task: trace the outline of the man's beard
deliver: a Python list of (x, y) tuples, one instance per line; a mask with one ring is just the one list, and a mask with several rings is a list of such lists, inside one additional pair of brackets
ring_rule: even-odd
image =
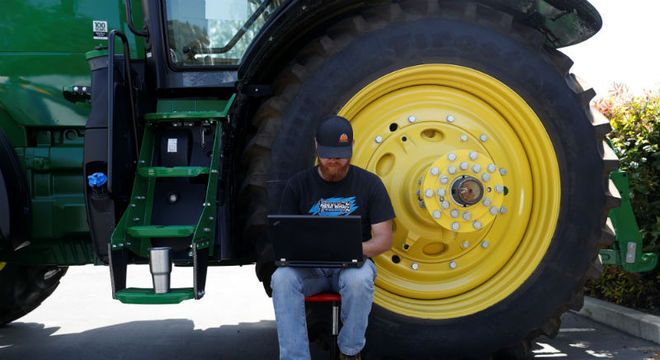
[(327, 181), (339, 181), (345, 177), (349, 169), (350, 165), (350, 160), (345, 165), (329, 160), (331, 166), (324, 165), (319, 159), (318, 164), (319, 164), (318, 168), (323, 178)]

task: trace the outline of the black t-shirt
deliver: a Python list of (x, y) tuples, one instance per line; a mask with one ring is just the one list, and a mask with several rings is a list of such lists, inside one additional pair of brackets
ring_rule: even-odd
[(305, 170), (293, 176), (288, 182), (283, 192), (280, 210), (280, 214), (331, 216), (359, 215), (362, 219), (362, 237), (364, 242), (371, 238), (371, 225), (391, 219), (395, 217), (393, 208), (385, 186), (377, 175), (351, 164), (347, 174), (342, 180), (335, 182), (326, 181), (319, 175), (317, 167)]

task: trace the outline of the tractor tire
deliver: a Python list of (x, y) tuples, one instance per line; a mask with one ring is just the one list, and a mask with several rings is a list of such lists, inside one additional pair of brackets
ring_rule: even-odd
[(61, 278), (67, 272), (67, 267), (43, 266), (30, 266), (2, 263), (0, 263), (0, 326), (4, 325), (17, 319), (27, 314), (39, 306), (57, 287)]
[[(244, 153), (247, 170), (241, 193), (248, 215), (246, 232), (257, 244), (257, 274), (268, 292), (273, 253), (264, 236), (265, 215), (278, 209), (282, 189), (290, 176), (315, 164), (313, 136), (319, 120), (330, 114), (341, 114), (353, 122), (355, 142), (353, 163), (381, 176), (395, 207), (393, 250), (374, 258), (378, 269), (374, 302), (368, 330), (366, 351), (370, 359), (524, 358), (530, 354), (532, 340), (542, 334), (556, 336), (562, 312), (582, 307), (584, 281), (599, 274), (598, 249), (611, 243), (615, 235), (607, 219), (608, 209), (618, 205), (618, 196), (607, 175), (619, 162), (603, 140), (610, 127), (604, 117), (590, 113), (589, 102), (595, 92), (583, 88), (569, 70), (573, 62), (557, 50), (544, 46), (544, 35), (515, 21), (513, 17), (478, 3), (445, 1), (409, 1), (376, 7), (329, 26), (325, 34), (307, 44), (273, 82), (274, 96), (264, 101), (253, 118), (254, 133)], [(444, 184), (436, 175), (452, 164), (451, 156), (470, 162), (465, 174), (479, 161), (483, 162), (473, 176), (483, 185), (484, 197), (492, 197), (493, 207), (479, 210), (480, 203), (463, 208), (471, 213), (458, 219), (448, 210), (458, 207), (454, 199), (446, 210), (433, 192), (426, 196), (426, 184)]]

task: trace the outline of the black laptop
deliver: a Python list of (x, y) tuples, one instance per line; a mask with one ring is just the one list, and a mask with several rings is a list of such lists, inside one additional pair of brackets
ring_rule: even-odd
[(304, 267), (359, 267), (363, 264), (361, 222), (361, 216), (322, 216), (300, 215), (268, 215), (270, 240), (272, 240), (276, 265), (281, 266)]

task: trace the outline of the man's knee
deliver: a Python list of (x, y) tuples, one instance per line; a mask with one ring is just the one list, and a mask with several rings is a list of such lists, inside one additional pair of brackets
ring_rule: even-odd
[(340, 275), (339, 284), (341, 288), (353, 291), (363, 291), (372, 292), (374, 283), (375, 273), (371, 267), (365, 263), (363, 267), (359, 268), (344, 269)]
[(271, 287), (274, 291), (277, 289), (291, 289), (302, 290), (302, 283), (299, 274), (293, 268), (285, 267), (278, 267), (271, 277)]

